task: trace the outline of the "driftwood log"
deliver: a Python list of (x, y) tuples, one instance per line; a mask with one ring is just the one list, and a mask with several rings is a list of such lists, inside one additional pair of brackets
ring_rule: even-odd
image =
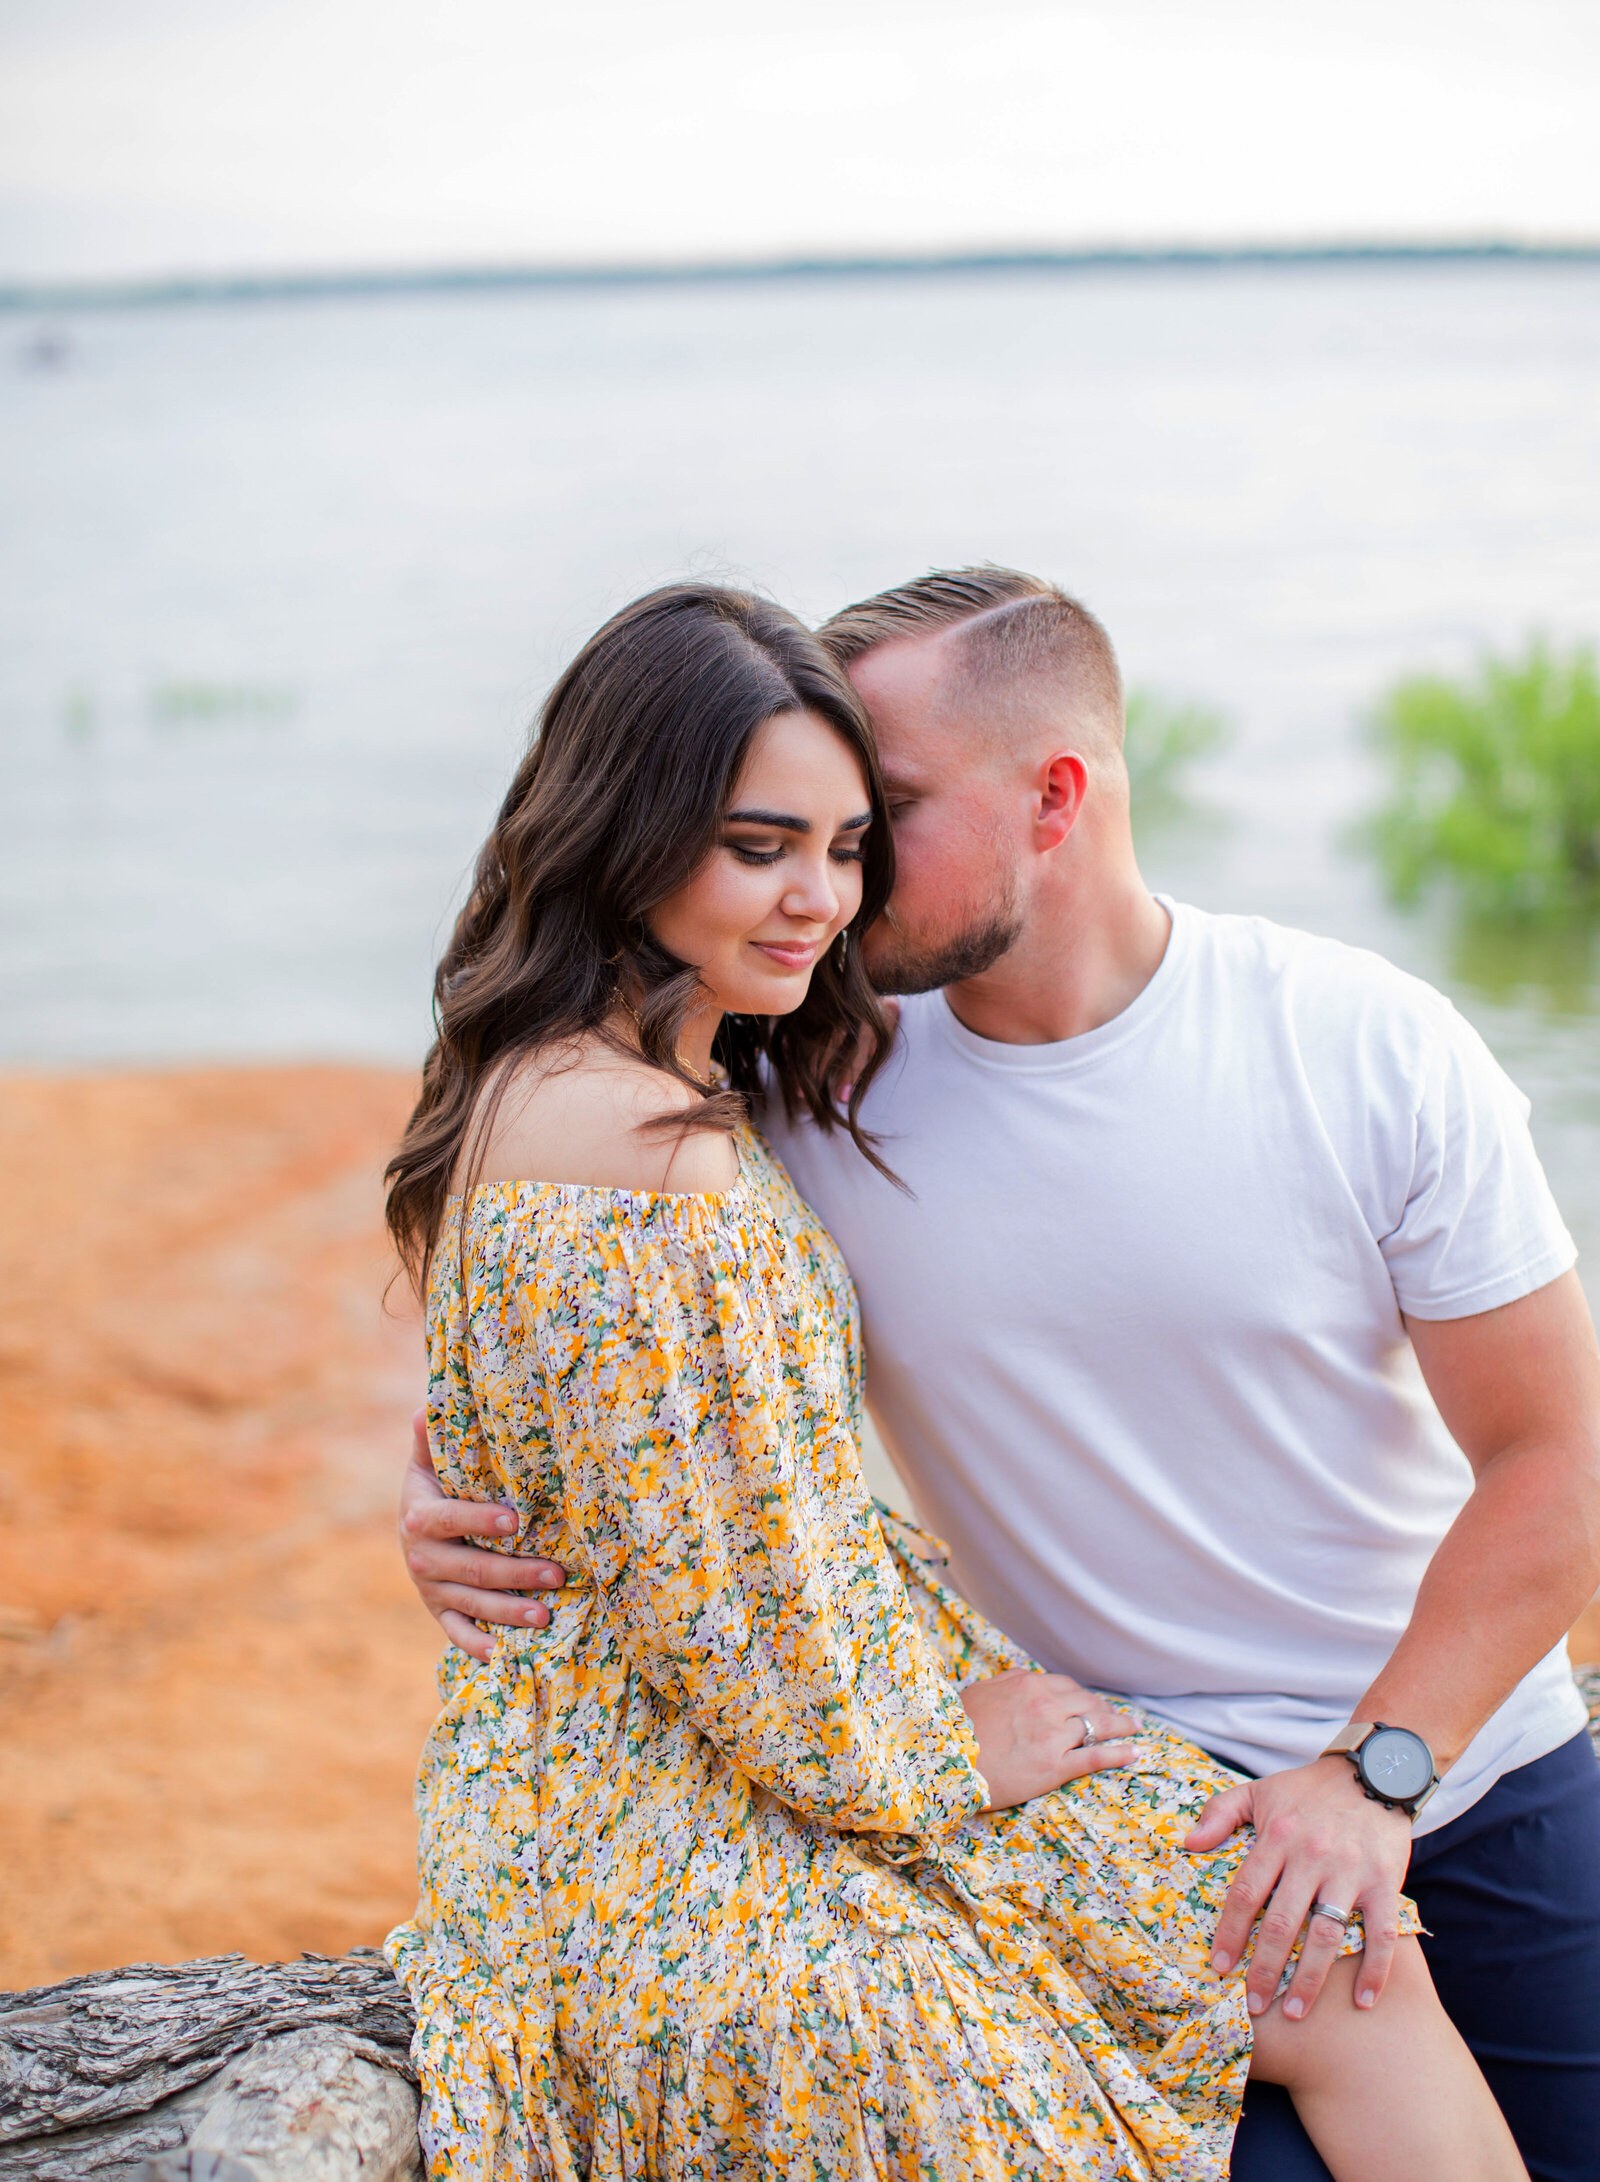
[(421, 2175), (416, 2129), (418, 2102), (408, 2051), (414, 2020), (382, 1956), (363, 1949), (339, 1960), (308, 1956), (293, 1964), (260, 1965), (233, 1954), (175, 1966), (139, 1965), (0, 1996), (0, 2179), (39, 2182), (408, 2182)]

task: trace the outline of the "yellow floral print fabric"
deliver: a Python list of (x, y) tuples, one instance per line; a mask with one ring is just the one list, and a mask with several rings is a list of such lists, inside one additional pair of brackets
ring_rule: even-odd
[(939, 1581), (937, 1544), (872, 1505), (858, 1467), (860, 1348), (855, 1295), (837, 1251), (757, 1138), (743, 1134), (737, 1185), (707, 1198), (520, 1182), (478, 1188), (448, 1222), (429, 1290), (430, 1441), (448, 1492), (514, 1501), (523, 1518), (515, 1549), (550, 1554), (570, 1571), (548, 1630), (499, 1631), (489, 1665), (451, 1653), (419, 1781), (421, 1900), (387, 1949), (416, 2006), (427, 2169), (436, 2182), (616, 2182), (642, 2176), (685, 2182), (985, 2182), (1224, 2177), (1251, 2044), (1241, 1978), (1213, 1978), (1205, 1957), (1240, 1845), (1198, 1860), (1178, 1846), (1201, 1803), (1233, 1776), (1153, 1722), (1137, 1740), (1138, 1762), (989, 1817), (960, 1685), (1026, 1661)]

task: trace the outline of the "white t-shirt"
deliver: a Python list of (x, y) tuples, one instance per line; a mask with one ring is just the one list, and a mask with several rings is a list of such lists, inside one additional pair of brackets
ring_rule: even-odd
[[(1576, 1259), (1526, 1128), (1529, 1106), (1446, 998), (1372, 954), (1247, 918), (1167, 904), (1174, 928), (1160, 969), (1125, 1013), (1089, 1033), (1048, 1046), (993, 1043), (964, 1029), (939, 993), (904, 1002), (898, 1044), (863, 1111), (910, 1196), (879, 1178), (844, 1135), (764, 1117), (774, 1147), (842, 1247), (863, 1299), (870, 1409), (923, 1518), (949, 1542), (954, 1584), (1045, 1667), (1132, 1697), (1209, 1749), (1259, 1774), (1308, 1761), (1346, 1721), (1407, 1623), (1425, 1566), (1468, 1493), (1472, 1475), (1425, 1392), (1399, 1313), (1444, 1320), (1492, 1309), (1544, 1286)], [(1585, 1717), (1560, 1647), (1534, 1669), (1476, 1737), (1419, 1819), (1419, 1831), (1459, 1815), (1504, 1772), (1549, 1752), (1582, 1728)]]

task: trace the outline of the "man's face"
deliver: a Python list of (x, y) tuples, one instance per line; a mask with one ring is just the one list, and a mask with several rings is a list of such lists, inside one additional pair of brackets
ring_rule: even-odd
[(848, 668), (876, 729), (894, 828), (897, 876), (889, 909), (863, 938), (864, 966), (880, 990), (901, 995), (931, 990), (982, 973), (1012, 945), (1020, 932), (1019, 859), (1015, 834), (1022, 803), (1015, 766), (976, 720), (965, 720), (941, 691), (943, 654), (937, 635), (881, 646)]

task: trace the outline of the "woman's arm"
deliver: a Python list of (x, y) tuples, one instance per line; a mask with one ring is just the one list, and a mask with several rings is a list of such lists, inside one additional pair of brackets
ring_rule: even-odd
[(558, 1460), (572, 1559), (593, 1582), (629, 1661), (741, 1769), (805, 1815), (847, 1829), (919, 1832), (946, 1827), (986, 1804), (974, 1733), (955, 1689), (926, 1644), (868, 1501), (850, 1490), (849, 1427), (814, 1384), (798, 1385), (748, 1228), (731, 1237), (705, 1199), (659, 1201), (652, 1221), (623, 1231), (574, 1217), (564, 1237), (545, 1232), (526, 1271), (520, 1311)]

